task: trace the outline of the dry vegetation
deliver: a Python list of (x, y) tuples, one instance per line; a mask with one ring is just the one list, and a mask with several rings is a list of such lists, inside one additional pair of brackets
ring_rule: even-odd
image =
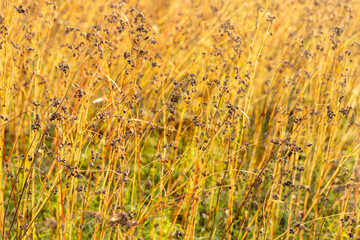
[(2, 0), (0, 4), (0, 145), (0, 239), (301, 239), (360, 239), (359, 189), (360, 173), (359, 127), (360, 73), (360, 5), (358, 0), (256, 0), (252, 1), (164, 0), (112, 1), (98, 0), (14, 1)]

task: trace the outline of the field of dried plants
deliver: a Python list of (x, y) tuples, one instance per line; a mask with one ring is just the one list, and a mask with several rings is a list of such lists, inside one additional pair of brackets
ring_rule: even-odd
[(1, 0), (0, 8), (0, 239), (227, 239), (360, 239), (360, 70), (360, 4), (359, 0), (132, 0), (62, 0), (46, 1), (40, 0), (18, 1)]

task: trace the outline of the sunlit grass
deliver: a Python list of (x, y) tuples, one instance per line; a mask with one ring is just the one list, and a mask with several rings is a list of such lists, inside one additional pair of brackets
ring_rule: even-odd
[(10, 2), (5, 0), (0, 3), (0, 125), (1, 155), (0, 173), (0, 233), (2, 239), (304, 239), (338, 239), (359, 237), (359, 130), (360, 122), (358, 118), (360, 90), (359, 84), (360, 22), (359, 6), (355, 0), (343, 1), (179, 1), (38, 1)]

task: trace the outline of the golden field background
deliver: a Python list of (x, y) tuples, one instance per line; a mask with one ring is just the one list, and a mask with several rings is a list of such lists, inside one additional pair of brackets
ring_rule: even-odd
[(0, 2), (0, 145), (0, 231), (1, 239), (294, 239), (360, 239), (359, 215), (359, 125), (360, 2), (356, 0), (342, 1), (309, 0), (237, 1), (143, 0), (131, 1), (4, 1)]

